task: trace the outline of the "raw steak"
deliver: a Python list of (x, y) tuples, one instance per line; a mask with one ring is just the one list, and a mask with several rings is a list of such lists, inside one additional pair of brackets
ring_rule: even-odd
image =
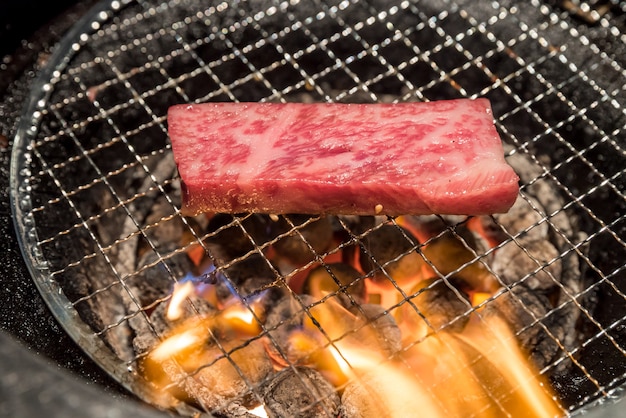
[(461, 99), (423, 103), (381, 104), (217, 103), (178, 105), (169, 108), (168, 129), (183, 189), (183, 213), (216, 212), (311, 213), (352, 214), (452, 214), (475, 215), (506, 212), (516, 200), (519, 179), (511, 167), (505, 162), (501, 140), (494, 126), (490, 104), (487, 99)]

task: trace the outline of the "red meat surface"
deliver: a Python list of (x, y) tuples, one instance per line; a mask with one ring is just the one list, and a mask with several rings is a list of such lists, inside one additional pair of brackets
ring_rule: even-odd
[(195, 214), (201, 212), (325, 213), (330, 214), (453, 214), (476, 215), (506, 212), (516, 200), (519, 177), (505, 161), (501, 139), (496, 131), (489, 101), (485, 99), (461, 99), (419, 103), (383, 104), (217, 103), (175, 105), (168, 111), (168, 129), (174, 156), (181, 180), (183, 196), (183, 214)]

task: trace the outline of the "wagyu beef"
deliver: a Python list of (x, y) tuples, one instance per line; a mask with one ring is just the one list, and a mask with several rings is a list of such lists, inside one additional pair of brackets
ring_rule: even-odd
[(504, 159), (502, 143), (495, 128), (489, 100), (460, 99), (425, 103), (379, 104), (216, 103), (177, 105), (170, 108), (168, 114), (168, 131), (182, 184), (184, 213), (217, 212), (311, 213), (352, 214), (459, 214), (476, 215), (506, 212), (517, 198), (518, 177)]

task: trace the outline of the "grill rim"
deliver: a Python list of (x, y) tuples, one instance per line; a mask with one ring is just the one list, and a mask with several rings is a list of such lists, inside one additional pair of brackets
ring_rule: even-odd
[[(72, 49), (73, 40), (79, 38), (85, 27), (92, 22), (104, 23), (111, 16), (107, 12), (116, 1), (103, 0), (97, 3), (86, 13), (61, 37), (48, 61), (30, 87), (31, 94), (25, 105), (17, 127), (12, 150), (9, 175), (10, 181), (9, 194), (12, 218), (20, 250), (28, 270), (37, 288), (56, 320), (61, 324), (63, 329), (83, 350), (86, 355), (111, 376), (124, 388), (145, 401), (157, 406), (161, 404), (159, 399), (154, 397), (150, 388), (139, 379), (134, 379), (125, 365), (117, 360), (116, 356), (79, 316), (77, 311), (57, 282), (51, 279), (48, 263), (43, 257), (38, 247), (39, 243), (31, 210), (31, 202), (18, 200), (29, 186), (29, 173), (23, 171), (24, 163), (32, 161), (29, 142), (33, 139), (37, 124), (29, 117), (38, 113), (41, 101), (48, 102), (51, 90), (45, 87), (54, 77), (54, 72), (65, 67), (77, 51)], [(33, 92), (40, 92), (41, 96), (37, 97)], [(123, 0), (126, 5), (133, 0)], [(85, 342), (91, 349), (85, 350)], [(33, 222), (31, 227), (27, 222)]]

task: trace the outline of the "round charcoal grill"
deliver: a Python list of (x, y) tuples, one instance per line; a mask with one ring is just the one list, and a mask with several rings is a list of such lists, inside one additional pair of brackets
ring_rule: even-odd
[[(104, 370), (145, 401), (189, 416), (198, 412), (243, 416), (256, 404), (268, 402), (266, 392), (286, 379), (269, 374), (256, 382), (242, 375), (245, 384), (225, 403), (215, 404), (188, 395), (157, 396), (143, 369), (154, 341), (167, 337), (155, 314), (170, 302), (173, 287), (196, 271), (195, 281), (213, 286), (219, 280), (254, 313), (249, 283), (238, 282), (236, 267), (260, 257), (251, 274), (261, 291), (274, 290), (296, 300), (306, 317), (314, 307), (290, 284), (317, 263), (331, 273), (327, 258), (355, 248), (368, 263), (363, 272), (336, 292), (359, 306), (350, 289), (378, 277), (394, 289), (396, 300), (381, 313), (382, 318), (408, 306), (420, 312), (416, 299), (424, 290), (405, 290), (393, 274), (394, 262), (416, 254), (434, 271), (430, 290), (442, 285), (460, 298), (463, 288), (455, 282), (465, 269), (476, 266), (488, 271), (498, 286), (480, 302), (464, 305), (459, 314), (438, 323), (428, 321), (427, 335), (439, 335), (477, 313), (511, 306), (513, 330), (559, 401), (561, 415), (570, 415), (621, 397), (626, 375), (626, 221), (625, 181), (626, 145), (626, 21), (624, 4), (617, 2), (401, 1), (161, 1), (103, 1), (74, 26), (58, 46), (35, 85), (18, 128), (11, 167), (12, 204), (23, 251), (40, 292), (68, 333)], [(166, 109), (175, 103), (215, 101), (350, 102), (429, 101), (463, 97), (491, 99), (497, 127), (505, 143), (506, 157), (523, 179), (513, 216), (358, 219), (352, 217), (221, 215), (186, 218), (180, 214), (180, 188), (167, 133)], [(288, 369), (303, 383), (317, 380), (299, 369), (275, 341), (274, 325), (256, 316), (261, 332), (235, 348), (218, 343), (219, 353), (240, 374), (245, 368), (239, 351), (267, 337)], [(399, 232), (412, 222), (440, 226), (425, 240), (410, 240), (402, 233), (403, 250), (390, 256), (379, 255), (370, 244), (379, 231), (389, 227)], [(451, 236), (471, 258), (445, 270), (427, 249), (442, 236)], [(302, 243), (309, 258), (294, 266), (277, 265), (269, 254), (290, 238)], [(314, 225), (326, 220), (341, 242), (318, 249)], [(494, 245), (478, 246), (464, 234), (477, 223), (498, 237)], [(306, 395), (328, 415), (330, 395), (310, 390)], [(259, 235), (258, 225), (283, 227), (278, 233)], [(199, 251), (202, 265), (216, 267), (211, 272), (201, 271), (192, 259)], [(226, 256), (232, 243), (242, 243), (235, 256)], [(203, 316), (202, 305), (191, 301), (193, 314)], [(550, 251), (530, 239), (537, 234)], [(417, 347), (426, 337), (420, 336), (408, 345)], [(268, 412), (281, 415), (279, 406)]]

